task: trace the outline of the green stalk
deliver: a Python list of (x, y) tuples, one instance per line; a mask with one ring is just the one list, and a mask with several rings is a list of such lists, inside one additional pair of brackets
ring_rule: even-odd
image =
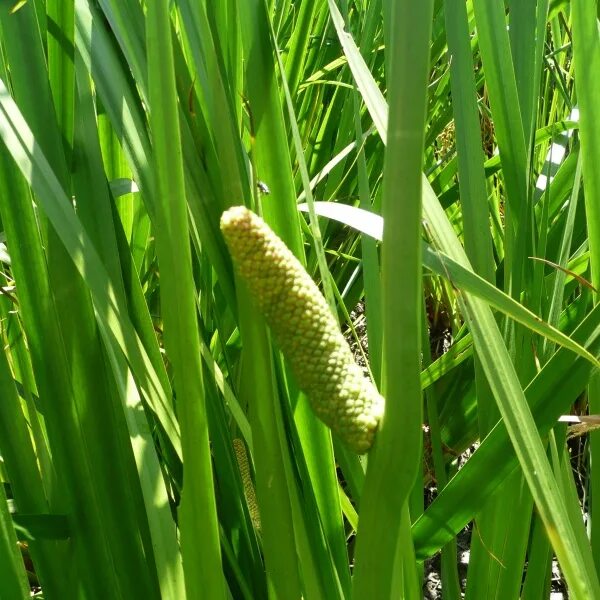
[[(370, 461), (363, 493), (357, 542), (353, 595), (355, 599), (370, 598), (418, 597), (420, 587), (416, 580), (415, 564), (406, 563), (399, 588), (392, 589), (392, 577), (398, 545), (405, 549), (413, 547), (406, 524), (409, 520), (406, 502), (420, 467), (422, 442), (422, 401), (420, 380), (421, 308), (421, 226), (422, 160), (425, 126), (425, 112), (433, 2), (418, 3), (398, 1), (384, 4), (391, 38), (387, 40), (388, 88), (390, 106), (383, 186), (384, 233), (382, 259), (382, 303), (384, 331), (383, 366), (383, 388), (386, 399), (386, 412)], [(331, 13), (338, 12), (330, 1)]]
[(169, 1), (162, 1), (150, 3), (146, 14), (149, 94), (152, 108), (150, 122), (153, 132), (156, 191), (156, 221), (155, 234), (161, 277), (161, 296), (165, 346), (174, 370), (178, 413), (181, 432), (183, 461), (185, 466), (184, 485), (179, 512), (179, 524), (187, 598), (226, 598), (225, 583), (221, 568), (221, 559), (202, 371), (189, 233), (174, 72)]
[(22, 599), (23, 600), (30, 597), (29, 587), (23, 563), (23, 560), (17, 544), (17, 539), (8, 507), (6, 496), (2, 485), (0, 488), (0, 579), (2, 582), (2, 593), (4, 597), (16, 600)]
[[(583, 179), (585, 192), (585, 202), (592, 283), (596, 290), (600, 290), (600, 175), (598, 168), (600, 157), (600, 116), (597, 109), (600, 92), (600, 83), (597, 77), (590, 77), (590, 73), (600, 73), (600, 37), (597, 26), (597, 4), (592, 0), (574, 0), (572, 4), (573, 38), (573, 58), (575, 63), (577, 99), (580, 111), (580, 127)], [(591, 543), (596, 569), (600, 572), (600, 529), (598, 525), (600, 513), (600, 470), (595, 469), (600, 463), (600, 433), (595, 432), (590, 434), (591, 485), (592, 489), (590, 510), (591, 516)], [(596, 372), (589, 383), (588, 398), (590, 414), (597, 414), (600, 410), (600, 377)], [(598, 303), (599, 295), (595, 292), (593, 302)]]

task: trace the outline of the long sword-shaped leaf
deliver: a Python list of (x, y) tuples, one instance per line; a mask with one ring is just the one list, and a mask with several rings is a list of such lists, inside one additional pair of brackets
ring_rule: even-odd
[[(573, 0), (572, 5), (573, 37), (573, 57), (575, 62), (577, 98), (580, 110), (580, 131), (585, 202), (592, 282), (596, 290), (600, 289), (600, 173), (598, 167), (600, 156), (600, 116), (598, 112), (598, 99), (600, 92), (600, 82), (596, 75), (600, 70), (600, 35), (598, 29), (597, 3), (590, 0)], [(592, 523), (591, 532), (591, 541), (597, 570), (600, 569), (600, 483), (600, 471), (593, 469), (590, 473), (592, 492), (590, 510)], [(600, 411), (600, 376), (596, 373), (591, 381), (588, 393), (589, 407), (591, 413)], [(600, 440), (596, 432), (590, 435), (590, 460), (596, 465), (600, 464)], [(600, 294), (595, 293), (595, 301), (599, 302)]]
[[(517, 459), (505, 426), (500, 421), (483, 441), (473, 456), (449, 483), (413, 527), (417, 554), (421, 559), (434, 553), (457, 534), (480, 509), (485, 501), (517, 466)], [(526, 396), (535, 417), (540, 434), (544, 435), (556, 425), (557, 419), (568, 408), (584, 389), (592, 369), (589, 363), (575, 356), (564, 349), (559, 349), (525, 390)], [(573, 335), (580, 343), (590, 347), (596, 352), (600, 352), (600, 308), (596, 307), (583, 321)]]
[(30, 595), (29, 588), (25, 571), (10, 513), (8, 508), (6, 496), (3, 487), (0, 485), (0, 576), (2, 583), (2, 593), (4, 597), (17, 600), (28, 598)]
[[(587, 360), (595, 366), (600, 368), (600, 363), (595, 356), (568, 336), (544, 321), (515, 300), (466, 267), (423, 241), (423, 265), (439, 275), (446, 278), (459, 289), (479, 297), (492, 307), (550, 340), (572, 351)], [(315, 207), (316, 214), (337, 220), (381, 241), (382, 237), (383, 221), (382, 217), (356, 207), (326, 202), (316, 202)], [(305, 211), (305, 205), (299, 205), (299, 210)]]
[[(590, 549), (579, 545), (570, 524), (562, 498), (555, 492), (556, 484), (515, 370), (489, 307), (476, 297), (465, 294), (463, 306), (482, 365), (517, 454), (518, 458), (551, 541), (572, 591), (583, 598), (591, 590), (600, 595), (600, 586), (596, 573), (585, 568), (591, 559)], [(424, 216), (440, 249), (465, 266), (469, 264), (464, 251), (453, 229), (428, 182), (424, 180)], [(349, 62), (357, 80), (369, 81), (368, 88), (377, 88), (353, 40), (338, 26), (338, 37), (344, 40), (346, 54), (351, 53), (353, 60)], [(375, 94), (363, 96), (371, 114), (379, 117), (386, 112), (385, 102), (372, 102), (382, 97)], [(375, 121), (383, 141), (387, 139), (387, 128)]]
[(179, 512), (179, 519), (186, 590), (188, 598), (225, 598), (225, 582), (221, 568), (221, 558), (202, 369), (191, 254), (177, 99), (168, 0), (160, 0), (149, 5), (146, 17), (149, 94), (152, 108), (150, 119), (153, 133), (156, 186), (156, 224), (155, 233), (161, 277), (161, 295), (165, 345), (174, 369), (185, 473), (184, 484)]
[(152, 409), (156, 414), (176, 448), (178, 448), (179, 428), (166, 399), (160, 382), (128, 318), (123, 312), (115, 297), (112, 284), (104, 266), (88, 236), (79, 222), (65, 193), (3, 82), (0, 80), (0, 135), (16, 163), (32, 188), (37, 194), (40, 205), (68, 251), (77, 269), (88, 285), (98, 311), (97, 316), (99, 326), (109, 342), (116, 345), (127, 357)]

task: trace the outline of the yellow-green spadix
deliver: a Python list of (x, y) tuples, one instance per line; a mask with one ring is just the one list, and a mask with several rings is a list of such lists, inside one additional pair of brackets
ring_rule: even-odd
[(306, 394), (317, 416), (337, 434), (350, 448), (359, 453), (365, 452), (371, 447), (384, 407), (384, 400), (356, 363), (348, 346), (326, 301), (302, 265), (280, 239), (261, 218), (243, 206), (236, 206), (226, 211), (221, 217), (221, 227), (238, 274), (243, 278), (256, 305), (264, 315), (279, 347), (288, 361), (300, 387)]

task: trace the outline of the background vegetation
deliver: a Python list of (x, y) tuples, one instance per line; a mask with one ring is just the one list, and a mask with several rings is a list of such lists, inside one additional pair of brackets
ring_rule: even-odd
[[(600, 530), (593, 519), (600, 514), (600, 437), (592, 432), (571, 456), (561, 415), (600, 414), (600, 309), (595, 305), (600, 283), (600, 54), (597, 3), (593, 0), (424, 0), (318, 1), (14, 0), (0, 4), (0, 189), (1, 249), (0, 456), (0, 598), (90, 598), (302, 598), (420, 598), (424, 560), (441, 551), (443, 598), (541, 598), (549, 596), (552, 558), (556, 555), (573, 598), (600, 598)], [(386, 413), (372, 452), (361, 458), (341, 445), (314, 416), (243, 286), (237, 283), (218, 223), (223, 210), (240, 203), (261, 212), (322, 288), (350, 339), (357, 336), (350, 312), (365, 309), (368, 344), (364, 365), (386, 399)], [(455, 536), (473, 520), (466, 585), (459, 575)], [(478, 441), (477, 449), (458, 472), (458, 456)]]

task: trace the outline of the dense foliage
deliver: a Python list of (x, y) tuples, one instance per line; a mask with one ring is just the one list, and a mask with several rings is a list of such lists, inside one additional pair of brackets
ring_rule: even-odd
[[(600, 470), (600, 437), (592, 429), (600, 410), (600, 308), (596, 307), (600, 280), (600, 38), (595, 0), (379, 0), (351, 2), (330, 0), (16, 0), (0, 4), (0, 216), (1, 320), (0, 387), (0, 598), (75, 598), (412, 599), (422, 597), (423, 561), (440, 552), (443, 598), (548, 598), (554, 556), (573, 598), (600, 598)], [(223, 212), (241, 204), (261, 215), (324, 293), (318, 310), (333, 309), (322, 322), (333, 332), (336, 318), (363, 369), (385, 399), (385, 412), (368, 455), (358, 455), (316, 418), (296, 376), (348, 380), (321, 363), (310, 342), (286, 355), (286, 332), (267, 325), (231, 258), (219, 225)], [(467, 581), (459, 575), (456, 536), (472, 522)], [(573, 457), (565, 416), (579, 426), (581, 457)], [(459, 471), (460, 455), (476, 447)], [(364, 330), (350, 314), (367, 317)]]

